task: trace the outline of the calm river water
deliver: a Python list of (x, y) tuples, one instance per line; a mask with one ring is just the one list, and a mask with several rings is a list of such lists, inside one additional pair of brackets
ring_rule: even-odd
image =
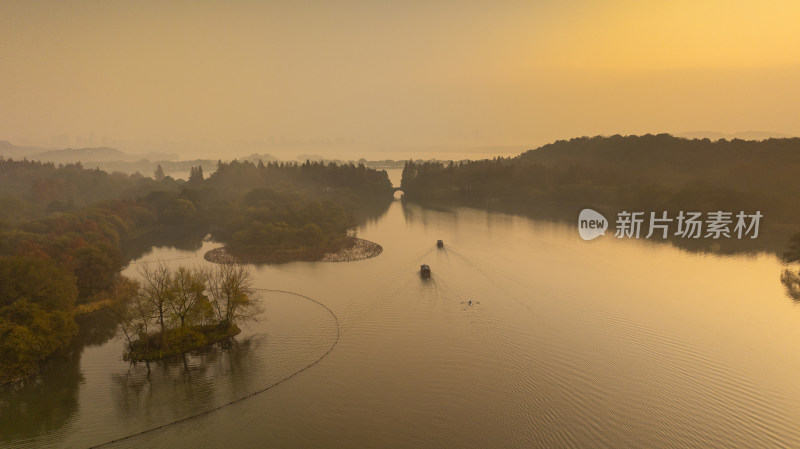
[[(518, 447), (800, 447), (800, 309), (783, 294), (780, 263), (773, 255), (721, 256), (687, 252), (668, 245), (604, 237), (588, 243), (578, 239), (576, 227), (468, 209), (437, 211), (395, 201), (384, 215), (359, 227), (358, 236), (382, 244), (385, 252), (373, 259), (347, 263), (293, 263), (252, 267), (256, 287), (287, 292), (261, 291), (265, 312), (230, 344), (152, 366), (149, 378), (143, 365), (131, 367), (120, 359), (124, 342), (111, 323), (82, 338), (74, 353), (32, 386), (0, 395), (0, 447), (87, 447), (114, 441), (108, 447), (266, 447), (324, 448), (411, 447), (495, 448)], [(139, 261), (168, 260), (171, 266), (205, 264), (202, 254), (216, 245), (207, 241), (198, 252), (157, 247)], [(417, 273), (422, 262), (431, 265), (432, 278), (424, 281)], [(435, 248), (437, 238), (445, 241), (444, 249)], [(135, 263), (126, 272), (136, 276)]]

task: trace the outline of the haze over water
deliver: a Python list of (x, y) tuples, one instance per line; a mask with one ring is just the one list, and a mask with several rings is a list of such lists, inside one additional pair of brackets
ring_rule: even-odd
[[(346, 263), (300, 262), (250, 267), (264, 300), (264, 314), (231, 342), (151, 365), (154, 372), (123, 362), (124, 340), (113, 321), (100, 314), (79, 318), (81, 329), (67, 354), (51, 362), (36, 383), (0, 390), (0, 447), (86, 447), (112, 442), (112, 447), (648, 447), (800, 447), (799, 309), (783, 292), (780, 261), (769, 253), (728, 256), (688, 252), (666, 244), (604, 237), (584, 243), (573, 225), (467, 209), (433, 210), (395, 200), (386, 212), (359, 225), (358, 235), (384, 246), (378, 258)], [(112, 2), (93, 0), (66, 3), (9, 0), (0, 3), (0, 147), (29, 149), (110, 146), (130, 154), (175, 153), (185, 160), (238, 158), (254, 153), (270, 153), (286, 161), (303, 154), (333, 159), (463, 159), (513, 155), (555, 140), (594, 135), (665, 133), (732, 138), (800, 135), (800, 3), (792, 1), (564, 2), (388, 2), (174, 1)], [(123, 271), (134, 278), (138, 263), (167, 259), (170, 266), (205, 265), (204, 252), (220, 245), (206, 241), (197, 251), (158, 246)], [(432, 278), (420, 279), (420, 264), (431, 265)], [(399, 169), (389, 177), (399, 186)]]
[[(779, 261), (770, 255), (724, 257), (686, 252), (667, 245), (604, 238), (582, 242), (573, 226), (466, 209), (434, 211), (396, 201), (384, 215), (359, 227), (359, 236), (383, 244), (384, 252), (376, 258), (351, 263), (293, 263), (253, 267), (257, 287), (295, 292), (324, 303), (339, 321), (320, 305), (290, 293), (264, 292), (265, 313), (260, 322), (249, 325), (232, 346), (189, 356), (187, 368), (180, 360), (156, 365), (149, 381), (142, 365), (130, 369), (121, 359), (122, 337), (84, 349), (78, 369), (83, 381), (73, 386), (76, 405), (63, 411), (63, 424), (29, 440), (3, 441), (12, 447), (96, 445), (222, 406), (211, 413), (117, 443), (119, 447), (171, 446), (370, 447), (796, 447), (800, 442), (800, 385), (796, 377), (800, 364), (792, 349), (800, 334), (798, 309), (782, 292)], [(141, 260), (174, 259), (169, 264), (206, 264), (201, 255), (212, 243), (197, 252), (160, 248)], [(433, 277), (423, 281), (417, 272), (422, 262), (431, 265)], [(271, 389), (231, 405), (224, 404), (274, 385)], [(443, 250), (434, 247), (440, 237), (445, 243)]]

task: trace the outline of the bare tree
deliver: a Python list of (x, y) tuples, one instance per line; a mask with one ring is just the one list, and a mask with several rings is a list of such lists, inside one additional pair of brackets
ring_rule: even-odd
[(135, 336), (138, 340), (149, 344), (148, 334), (150, 322), (153, 320), (154, 312), (151, 304), (139, 290), (124, 301), (117, 301), (113, 302), (110, 310), (116, 318), (126, 338), (129, 349), (132, 349), (132, 345), (134, 341), (132, 337)]
[(168, 315), (168, 305), (172, 299), (174, 292), (172, 280), (172, 274), (165, 263), (159, 262), (155, 267), (151, 267), (150, 264), (141, 264), (138, 271), (142, 278), (142, 286), (140, 291), (143, 301), (147, 303), (152, 311), (153, 315), (160, 327), (162, 339), (162, 345), (165, 346), (167, 341), (166, 336), (165, 316)]
[(220, 326), (227, 328), (245, 319), (255, 319), (256, 314), (261, 313), (260, 302), (252, 283), (252, 279), (249, 272), (243, 265), (233, 264), (219, 264), (210, 274), (207, 287), (213, 308)]
[(167, 303), (174, 316), (180, 321), (181, 328), (185, 328), (187, 317), (191, 316), (205, 298), (204, 292), (206, 288), (206, 273), (197, 269), (192, 270), (185, 267), (179, 267), (172, 277), (173, 290), (173, 294), (167, 296)]
[(120, 275), (106, 294), (111, 303), (109, 310), (114, 316), (120, 324), (129, 346), (131, 343), (131, 333), (135, 331), (136, 327), (136, 316), (134, 308), (131, 303), (135, 301), (138, 296), (139, 290), (139, 282)]

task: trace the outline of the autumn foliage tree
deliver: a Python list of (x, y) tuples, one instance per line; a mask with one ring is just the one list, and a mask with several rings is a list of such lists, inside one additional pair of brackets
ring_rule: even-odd
[(61, 349), (65, 348), (78, 329), (72, 317), (77, 291), (74, 278), (68, 273), (60, 268), (50, 259), (0, 258), (0, 382), (20, 379), (38, 370), (40, 362)]
[[(195, 349), (217, 340), (234, 335), (239, 332), (238, 324), (246, 320), (255, 318), (260, 311), (259, 299), (253, 286), (249, 271), (242, 265), (224, 264), (207, 269), (180, 267), (174, 271), (163, 263), (152, 265), (144, 264), (139, 271), (141, 281), (138, 293), (126, 306), (115, 311), (128, 342), (128, 349), (124, 357), (135, 360), (150, 360)], [(148, 332), (154, 327), (158, 328), (158, 332)]]

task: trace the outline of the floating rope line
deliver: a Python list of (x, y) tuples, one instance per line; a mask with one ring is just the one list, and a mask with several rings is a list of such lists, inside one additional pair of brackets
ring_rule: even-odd
[(340, 327), (338, 318), (334, 312), (328, 307), (319, 301), (307, 296), (294, 292), (284, 290), (256, 288), (257, 291), (274, 292), (289, 294), (303, 298), (313, 302), (324, 308), (333, 317), (336, 327), (336, 337), (333, 343), (327, 351), (313, 362), (293, 373), (265, 387), (239, 398), (201, 412), (179, 419), (148, 429), (90, 447), (95, 448), (107, 446), (116, 443), (132, 439), (136, 437), (201, 417), (207, 415), (265, 392), (289, 380), (316, 365), (329, 355), (338, 343), (340, 336)]

